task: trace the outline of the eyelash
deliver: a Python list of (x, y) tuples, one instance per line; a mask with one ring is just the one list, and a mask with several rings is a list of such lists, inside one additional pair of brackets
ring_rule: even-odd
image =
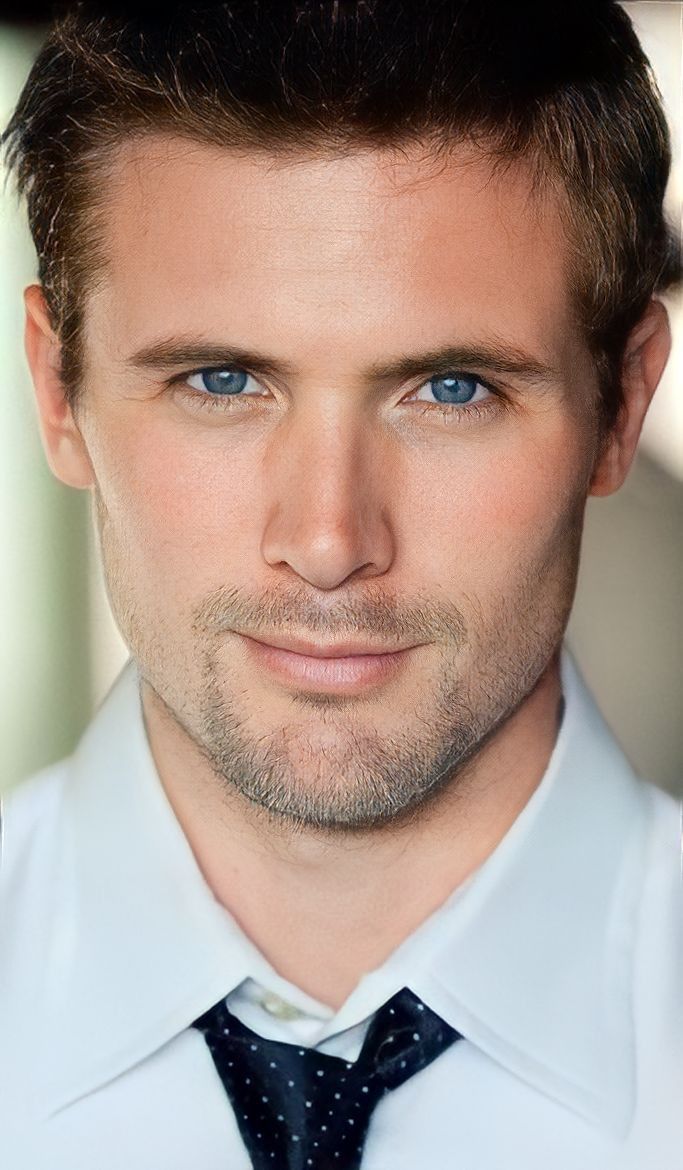
[[(475, 378), (476, 382), (490, 393), (491, 397), (482, 403), (448, 404), (429, 403), (419, 400), (414, 401), (421, 415), (436, 415), (446, 424), (474, 421), (506, 407), (508, 403), (501, 389), (470, 371), (450, 370), (441, 372), (434, 372), (410, 392), (416, 393), (431, 380), (456, 373), (464, 377)], [(176, 390), (180, 399), (185, 401), (193, 410), (207, 413), (226, 412), (240, 408), (233, 405), (237, 402), (255, 395), (223, 395), (204, 393), (185, 386), (186, 380), (198, 374), (216, 372), (231, 367), (202, 367), (178, 375), (167, 382), (168, 388)], [(245, 369), (244, 372), (258, 380)]]

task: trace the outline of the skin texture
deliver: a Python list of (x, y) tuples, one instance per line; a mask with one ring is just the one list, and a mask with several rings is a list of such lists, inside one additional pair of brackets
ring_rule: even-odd
[[(65, 402), (58, 374), (58, 351), (37, 286), (27, 291), (27, 341), (48, 457), (61, 480), (92, 491), (113, 610), (142, 672), (145, 719), (161, 780), (208, 883), (276, 968), (310, 994), (335, 1006), (491, 853), (541, 780), (557, 731), (560, 699), (558, 653), (573, 597), (586, 496), (615, 491), (628, 471), (645, 411), (669, 352), (666, 314), (655, 302), (634, 332), (624, 362), (625, 408), (608, 445), (598, 443), (596, 373), (574, 317), (566, 276), (567, 249), (557, 207), (533, 194), (523, 166), (495, 174), (486, 158), (460, 152), (438, 166), (415, 149), (284, 160), (150, 137), (124, 149), (114, 161), (104, 209), (108, 265), (86, 305), (84, 395), (75, 416)], [(353, 639), (384, 648), (411, 647), (385, 679), (354, 689), (283, 680), (243, 636), (299, 637), (326, 646)], [(211, 398), (192, 375), (199, 367), (232, 366), (224, 355), (236, 348), (267, 355), (274, 368), (254, 374), (242, 396)], [(470, 351), (467, 363), (378, 376), (373, 368), (450, 345)], [(481, 378), (473, 406), (438, 406), (430, 379), (451, 370)], [(490, 350), (507, 359), (524, 351), (535, 364), (534, 376), (495, 370)], [(172, 346), (202, 351), (164, 368), (158, 353)]]

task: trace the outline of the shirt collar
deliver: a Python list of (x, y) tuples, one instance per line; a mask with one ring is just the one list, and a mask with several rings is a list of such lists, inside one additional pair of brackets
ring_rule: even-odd
[[(628, 1124), (634, 1103), (635, 1059), (631, 1003), (632, 961), (646, 822), (645, 787), (635, 779), (565, 651), (562, 670), (565, 711), (556, 746), (542, 782), (495, 851), (469, 882), (398, 949), (385, 966), (365, 976), (330, 1024), (329, 1033), (357, 1023), (359, 1006), (407, 985), (493, 1060), (590, 1120), (622, 1132)], [(44, 1098), (50, 1114), (110, 1080), (161, 1047), (249, 976), (264, 977), (264, 960), (209, 889), (159, 782), (144, 730), (136, 669), (128, 664), (72, 758), (62, 807), (60, 880), (65, 914), (60, 923), (59, 961), (45, 975), (46, 1015), (52, 1027), (44, 1070)]]
[(63, 899), (71, 920), (60, 925), (62, 961), (46, 974), (46, 1017), (54, 1026), (45, 1071), (45, 1098), (51, 1113), (124, 1072), (178, 1034), (250, 973), (252, 947), (230, 914), (220, 905), (205, 881), (159, 781), (144, 727), (137, 670), (129, 661), (83, 738), (69, 766), (59, 831), (63, 846)]
[(592, 1122), (623, 1136), (631, 1123), (635, 1101), (635, 1038), (632, 997), (633, 967), (649, 818), (649, 788), (633, 774), (567, 653), (561, 665), (565, 712), (557, 743), (542, 782), (497, 849), (483, 865), (463, 897), (454, 903), (449, 923), (439, 925), (446, 940), (434, 962), (419, 974), (415, 989), (440, 1014), (490, 1056), (542, 1092), (557, 1099)]
[(632, 999), (633, 965), (649, 816), (649, 788), (634, 774), (604, 722), (566, 649), (562, 658), (563, 719), (555, 747), (541, 783), (494, 852), (467, 882), (396, 950), (384, 966), (363, 978), (327, 1031), (356, 1022), (359, 1002), (375, 997), (377, 1005), (406, 984), (438, 1014), (497, 1063), (593, 1123), (623, 1136), (631, 1123), (635, 1101), (635, 1040)]

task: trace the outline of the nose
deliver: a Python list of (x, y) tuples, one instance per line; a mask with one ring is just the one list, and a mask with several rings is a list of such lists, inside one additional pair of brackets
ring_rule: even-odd
[(390, 476), (386, 446), (363, 420), (322, 417), (322, 410), (316, 416), (290, 420), (285, 430), (272, 438), (263, 472), (268, 496), (261, 554), (270, 567), (287, 567), (316, 589), (333, 590), (352, 578), (361, 579), (384, 575), (394, 559), (394, 542), (389, 512)]

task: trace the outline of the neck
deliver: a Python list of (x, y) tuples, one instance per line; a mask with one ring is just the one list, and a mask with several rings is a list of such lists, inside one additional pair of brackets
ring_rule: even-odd
[(436, 799), (402, 824), (356, 833), (308, 832), (271, 818), (219, 784), (204, 758), (149, 687), (143, 687), (143, 706), (152, 752), (168, 798), (211, 890), (275, 969), (313, 998), (338, 1009), (365, 973), (377, 967), (487, 859), (505, 835), (541, 781), (556, 739), (560, 698), (559, 659), (555, 657), (528, 698)]

